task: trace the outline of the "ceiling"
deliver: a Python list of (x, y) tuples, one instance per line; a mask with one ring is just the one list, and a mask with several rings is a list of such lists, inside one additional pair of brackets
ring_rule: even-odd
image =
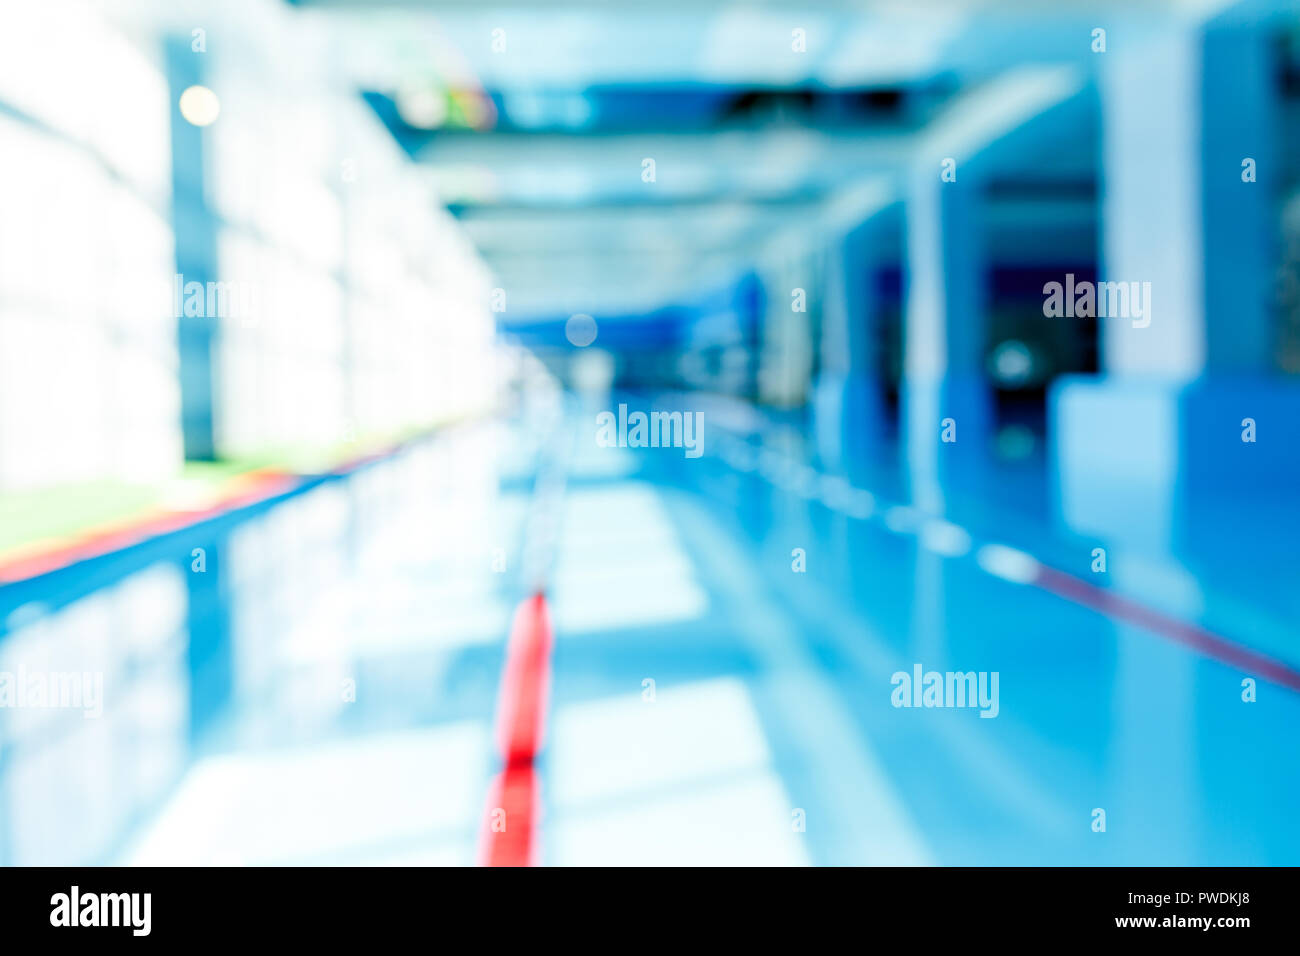
[[(1016, 117), (977, 113), (972, 94), (1017, 74), (1025, 110), (1042, 108), (1048, 66), (1066, 65), (1079, 78), (1095, 67), (1090, 33), (1102, 19), (1122, 35), (1142, 32), (1170, 18), (1195, 19), (1223, 5), (1212, 0), (1014, 2), (962, 0), (821, 3), (815, 11), (790, 3), (629, 2), (625, 0), (514, 0), (488, 8), (476, 2), (302, 0), (303, 16), (328, 17), (348, 39), (346, 68), (413, 159), (424, 166), (509, 295), (511, 319), (551, 318), (571, 312), (624, 316), (680, 301), (738, 277), (786, 242), (811, 241), (844, 222), (856, 190), (893, 188), (938, 127), (987, 139)], [(1023, 166), (1024, 178), (1048, 168), (1052, 179), (1089, 179), (1092, 157), (1061, 141), (1051, 162)], [(654, 181), (645, 181), (646, 160), (654, 160)], [(1056, 86), (1058, 98), (1077, 89)]]

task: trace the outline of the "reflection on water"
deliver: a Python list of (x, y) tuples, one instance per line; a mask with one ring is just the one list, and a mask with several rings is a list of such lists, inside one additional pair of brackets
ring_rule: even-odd
[(191, 689), (186, 657), (188, 598), (184, 573), (172, 562), (152, 562), (54, 611), (30, 602), (8, 614), (5, 639), (0, 644), (0, 671), (30, 693), (42, 680), (54, 684), (75, 675), (91, 674), (103, 688), (102, 714), (80, 706), (6, 706), (0, 710), (0, 783), (4, 825), (0, 853), (6, 865), (97, 862), (110, 856), (124, 833), (177, 775), (184, 763), (188, 741)]
[(462, 430), (341, 479), (321, 482), (302, 494), (0, 592), (6, 617), (0, 668), (34, 689), (37, 680), (85, 672), (102, 677), (102, 714), (65, 706), (0, 707), (0, 863), (13, 864), (144, 862), (379, 862), (395, 858), (471, 863), (482, 794), (491, 766), (489, 730), (503, 639), (517, 586), (515, 572), (526, 489), (498, 471), (500, 432)]
[[(1065, 567), (1091, 546), (991, 501), (977, 507), (951, 483), (943, 521), (902, 505), (882, 480), (869, 496), (845, 476), (824, 474), (797, 444), (727, 445), (698, 459), (593, 446), (578, 429), (549, 565), (555, 636), (549, 737), (539, 765), (543, 863), (901, 863), (989, 864), (1270, 863), (1294, 858), (1298, 695), (1264, 680), (1256, 702), (1243, 703), (1239, 668), (1034, 585), (1038, 565)], [(498, 761), (491, 730), (510, 614), (526, 591), (525, 532), (533, 521), (540, 427), (461, 429), (351, 474), (309, 482), (301, 493), (0, 591), (0, 704), (21, 678), (25, 706), (0, 706), (0, 863), (471, 864)], [(1292, 640), (1282, 616), (1227, 574), (1115, 548), (1115, 591), (1186, 620), (1251, 622), (1229, 636), (1270, 651)], [(963, 709), (894, 709), (891, 674), (923, 667), (1000, 673), (1000, 714), (991, 721)], [(1260, 545), (1275, 569), (1251, 586), (1275, 592), (1295, 563)], [(1113, 839), (1090, 828), (1094, 809), (1106, 809)]]

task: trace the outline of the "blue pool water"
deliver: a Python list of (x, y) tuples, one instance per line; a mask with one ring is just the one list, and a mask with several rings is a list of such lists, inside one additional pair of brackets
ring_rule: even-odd
[[(906, 508), (907, 480), (882, 464), (838, 485), (796, 428), (708, 438), (704, 457), (688, 460), (679, 449), (596, 448), (584, 416), (570, 423), (574, 443), (548, 579), (556, 641), (548, 742), (541, 762), (544, 863), (1289, 864), (1299, 863), (1300, 694), (1260, 679), (1254, 703), (1242, 701), (1243, 672), (1174, 641), (988, 569), (977, 557), (990, 540), (1085, 578), (1093, 545), (1058, 522), (1045, 464), (1030, 458), (971, 485), (946, 487), (943, 524)], [(0, 672), (102, 672), (102, 709), (0, 709), (0, 860), (4, 863), (473, 863), (495, 759), (492, 724), (510, 614), (529, 589), (522, 567), (536, 468), (536, 436), (511, 425), (464, 427), (345, 477), (324, 478), (280, 499), (0, 591)], [(1207, 513), (1194, 550), (1112, 548), (1126, 570), (1111, 585), (1136, 601), (1291, 663), (1296, 662), (1295, 550), (1274, 532)], [(892, 674), (924, 670), (998, 673), (997, 717), (983, 719), (978, 708), (894, 707)]]

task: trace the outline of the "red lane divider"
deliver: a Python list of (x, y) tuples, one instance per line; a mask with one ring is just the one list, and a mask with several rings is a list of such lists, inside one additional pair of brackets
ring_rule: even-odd
[(480, 845), (480, 865), (495, 867), (531, 867), (539, 864), (540, 798), (540, 785), (536, 769), (530, 764), (505, 768), (493, 781), (488, 794), (486, 819)]
[(1041, 566), (1034, 584), (1058, 596), (1090, 608), (1115, 619), (1126, 621), (1199, 652), (1222, 663), (1262, 677), (1281, 686), (1300, 691), (1300, 672), (1289, 665), (1226, 639), (1200, 627), (1163, 614), (1133, 600), (1103, 589), (1060, 571)]
[(534, 764), (543, 744), (549, 699), (551, 659), (554, 636), (544, 595), (539, 593), (521, 603), (515, 614), (508, 642), (496, 718), (496, 742), (504, 765), (489, 789), (479, 852), (481, 866), (534, 866), (539, 862), (539, 836), (541, 812), (539, 779)]

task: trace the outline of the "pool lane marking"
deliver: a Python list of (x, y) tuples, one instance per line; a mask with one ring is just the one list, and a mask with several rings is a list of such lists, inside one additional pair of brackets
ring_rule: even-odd
[(1300, 692), (1300, 672), (1289, 665), (1188, 622), (1172, 617), (1124, 596), (1097, 586), (1064, 572), (1042, 565), (1032, 584), (1073, 602), (1090, 608), (1113, 619), (1136, 625), (1249, 674), (1257, 674), (1274, 683)]
[(544, 594), (538, 593), (519, 604), (512, 623), (498, 701), (495, 726), (497, 746), (503, 765), (489, 789), (480, 840), (479, 859), (483, 866), (536, 866), (540, 858), (540, 782), (535, 763), (544, 742), (551, 681), (551, 657), (554, 635)]
[(539, 593), (523, 602), (517, 610), (511, 632), (502, 680), (497, 720), (497, 745), (502, 758), (508, 766), (531, 763), (540, 751), (544, 739), (546, 715), (549, 698), (550, 663), (554, 637), (545, 596)]
[[(1131, 624), (1230, 667), (1261, 676), (1272, 683), (1300, 692), (1300, 669), (1194, 624), (1184, 621), (1047, 565), (1026, 552), (998, 543), (986, 543), (975, 550), (975, 562), (984, 572), (1010, 582), (1033, 586), (1116, 621)], [(958, 557), (971, 548), (971, 535), (963, 528), (936, 516), (918, 521), (922, 513), (906, 505), (895, 505), (885, 509), (883, 526), (892, 533), (917, 535), (922, 546), (950, 557)], [(873, 513), (872, 507), (852, 506), (853, 496), (865, 496), (865, 502), (876, 503), (870, 492), (852, 487), (836, 476), (820, 475), (821, 499), (825, 506), (863, 521)], [(769, 455), (767, 468), (758, 471), (770, 481), (769, 473), (780, 473), (782, 467), (773, 461), (777, 454), (766, 450), (757, 453)], [(730, 466), (745, 453), (726, 447), (720, 457)]]
[(495, 734), (502, 767), (489, 788), (480, 837), (479, 863), (485, 866), (539, 866), (542, 811), (540, 775), (535, 763), (544, 743), (550, 692), (554, 632), (545, 593), (555, 553), (567, 472), (564, 436), (557, 424), (551, 445), (557, 451), (540, 466), (534, 490), (533, 511), (525, 527), (525, 544), (521, 573), (533, 594), (517, 607), (508, 638), (496, 713)]

